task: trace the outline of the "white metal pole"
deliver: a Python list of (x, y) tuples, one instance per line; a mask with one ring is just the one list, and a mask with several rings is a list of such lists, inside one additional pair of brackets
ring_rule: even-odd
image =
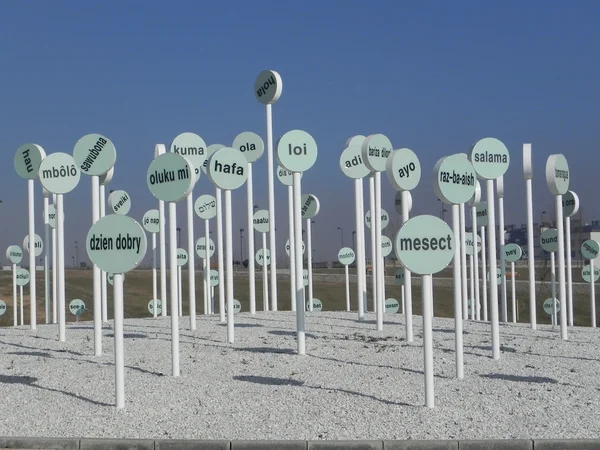
[(188, 282), (189, 290), (188, 294), (189, 300), (190, 327), (191, 331), (196, 330), (196, 292), (195, 277), (196, 273), (195, 266), (195, 251), (194, 228), (194, 205), (192, 192), (187, 197), (187, 227), (188, 249)]
[(371, 214), (371, 225), (375, 230), (375, 248), (373, 266), (377, 265), (377, 275), (375, 289), (376, 289), (377, 317), (377, 330), (379, 331), (383, 330), (383, 323), (384, 303), (382, 297), (382, 289), (383, 273), (379, 270), (383, 268), (381, 264), (382, 259), (381, 238), (381, 172), (375, 172), (375, 207)]
[(485, 226), (482, 226), (480, 232), (482, 244), (481, 255), (482, 277), (481, 275), (482, 285), (482, 290), (483, 318), (484, 321), (488, 321), (488, 314), (487, 281), (487, 275), (486, 252), (487, 254), (486, 245), (486, 241)]
[(210, 223), (209, 219), (205, 219), (205, 257), (203, 262), (204, 278), (204, 314), (213, 314), (212, 307), (211, 299), (210, 278), (210, 271), (211, 273), (210, 264)]
[(311, 219), (307, 219), (306, 223), (307, 245), (306, 249), (307, 253), (307, 260), (308, 282), (308, 295), (309, 311), (313, 312), (313, 284), (312, 261), (312, 242)]
[[(107, 297), (108, 289), (107, 278), (107, 274), (105, 271), (101, 271), (101, 293), (102, 315), (102, 322), (106, 323), (108, 320), (108, 308)], [(103, 218), (105, 215), (106, 204), (105, 185), (100, 183), (99, 190), (100, 214), (100, 218)], [(156, 298), (156, 295), (153, 297)]]
[(571, 243), (571, 221), (570, 217), (565, 217), (565, 231), (566, 237), (565, 241), (566, 253), (566, 272), (567, 284), (568, 306), (568, 325), (573, 327), (574, 323), (574, 315), (572, 275), (572, 266)]
[[(176, 227), (177, 229), (176, 202), (169, 202), (169, 256), (170, 278), (171, 317), (171, 336), (172, 358), (172, 375), (176, 377), (180, 376), (179, 351), (179, 334), (178, 287), (177, 242)], [(163, 306), (162, 311), (165, 311), (165, 304), (163, 299)], [(162, 225), (164, 220), (160, 220)]]
[(565, 240), (563, 214), (562, 195), (558, 195), (556, 198), (556, 220), (558, 236), (558, 276), (559, 290), (560, 312), (560, 324), (561, 340), (568, 340), (567, 323), (567, 303), (565, 271)]
[(517, 323), (517, 315), (516, 292), (515, 269), (515, 263), (511, 261), (511, 293), (512, 315), (512, 321), (513, 323)]
[(594, 261), (592, 258), (590, 261), (590, 294), (591, 316), (591, 323), (593, 328), (596, 328), (596, 316), (595, 293), (595, 276)]
[(179, 316), (182, 317), (183, 315), (183, 309), (182, 298), (183, 300), (182, 291), (182, 286), (183, 282), (182, 277), (182, 266), (178, 266), (178, 298), (179, 312)]
[[(464, 379), (463, 344), (463, 326), (462, 322), (463, 304), (461, 289), (462, 289), (461, 268), (461, 247), (455, 240), (453, 266), (454, 303), (455, 339), (456, 371), (456, 375), (458, 379)], [(452, 227), (454, 236), (460, 236), (460, 229), (461, 225), (460, 216), (460, 208), (458, 204), (451, 205), (452, 217)], [(424, 311), (423, 315), (424, 319), (426, 315)], [(426, 287), (422, 285), (422, 290)], [(425, 298), (422, 299), (425, 303)], [(431, 316), (431, 313), (426, 316)]]
[(223, 233), (223, 220), (222, 197), (222, 192), (220, 188), (216, 188), (217, 218), (217, 249), (219, 285), (219, 294), (220, 322), (224, 324), (226, 320), (225, 315), (225, 295), (226, 285), (224, 271), (224, 256)]
[[(160, 269), (161, 291), (161, 313), (162, 317), (167, 317), (167, 278), (166, 247), (166, 221), (164, 201), (159, 201), (159, 238), (160, 260)], [(174, 300), (175, 296), (171, 299)]]
[[(372, 172), (369, 177), (369, 191), (370, 213), (371, 250), (372, 284), (373, 311), (377, 313), (378, 309), (377, 296), (377, 287), (376, 243), (375, 218), (375, 176)], [(365, 220), (364, 216), (362, 220)]]
[(57, 228), (56, 230), (58, 215), (57, 217), (56, 200), (56, 194), (53, 194), (53, 204), (55, 207), (55, 226), (52, 230), (52, 323), (57, 325), (58, 321), (58, 315), (57, 311), (58, 301), (58, 290), (57, 285), (58, 273), (57, 240)]
[[(409, 343), (414, 341), (413, 331), (412, 304), (412, 286), (411, 273), (405, 266), (404, 271), (404, 294), (406, 330), (406, 339)], [(409, 192), (404, 190), (401, 194), (402, 210), (402, 225), (409, 219)]]
[(114, 342), (115, 364), (115, 384), (116, 408), (124, 408), (124, 356), (123, 333), (123, 320), (124, 316), (123, 305), (123, 274), (113, 274), (113, 281), (114, 323)]
[(537, 326), (536, 309), (535, 273), (534, 235), (533, 228), (533, 207), (532, 184), (532, 180), (527, 178), (526, 183), (527, 217), (527, 225), (528, 245), (527, 243), (528, 252), (527, 256), (529, 280), (529, 296), (530, 318), (531, 329), (536, 330)]
[(474, 251), (473, 265), (474, 267), (474, 299), (476, 319), (478, 321), (481, 319), (480, 314), (480, 307), (481, 309), (480, 300), (479, 277), (479, 260), (477, 240), (478, 235), (477, 228), (476, 208), (474, 205), (471, 209), (471, 219), (473, 235)]
[[(475, 297), (474, 293), (475, 289), (474, 268), (474, 254), (469, 255), (469, 269), (470, 289), (470, 293), (469, 298), (471, 302), (471, 311), (470, 318), (474, 321), (476, 317), (475, 312), (478, 306), (475, 301)], [(474, 249), (476, 252), (476, 242), (474, 242)], [(473, 233), (474, 237), (477, 234)]]
[(18, 295), (17, 290), (18, 292), (16, 273), (17, 269), (17, 265), (13, 263), (12, 266), (13, 288), (13, 326), (17, 327), (18, 323)]
[(304, 296), (303, 273), (302, 236), (301, 230), (302, 228), (302, 220), (300, 208), (301, 200), (301, 172), (293, 172), (293, 193), (294, 215), (294, 245), (290, 240), (290, 249), (295, 246), (295, 266), (296, 290), (295, 297), (296, 301), (297, 337), (297, 346), (298, 354), (305, 355), (305, 315)]
[[(362, 184), (362, 179), (354, 179), (355, 197), (355, 218), (356, 238), (354, 251), (356, 256), (357, 295), (358, 319), (360, 321), (364, 321), (364, 308), (365, 298), (363, 297), (364, 285), (363, 277), (364, 267), (364, 254), (362, 248), (362, 241), (364, 241), (364, 234), (361, 234), (360, 229), (360, 224), (365, 221), (361, 209), (362, 198), (361, 194)], [(348, 268), (346, 265), (346, 281), (347, 289), (349, 290)], [(347, 294), (347, 310), (350, 311), (350, 304), (349, 291)]]
[[(94, 352), (95, 356), (102, 356), (102, 313), (101, 290), (101, 279), (100, 268), (94, 264), (93, 267), (93, 309), (94, 331)], [(99, 187), (100, 185), (98, 176), (91, 176), (92, 194), (92, 224), (95, 224), (99, 219), (100, 213), (99, 196)]]
[(433, 363), (432, 323), (432, 295), (431, 287), (432, 285), (432, 275), (423, 275), (421, 282), (422, 290), (423, 318), (423, 343), (424, 365), (425, 393), (425, 406), (429, 408), (434, 408), (434, 386)]
[(156, 233), (152, 233), (152, 267), (153, 289), (153, 317), (156, 318), (157, 316), (157, 298), (158, 294), (156, 260), (156, 246), (157, 244)]
[(360, 266), (356, 265), (358, 270), (359, 266), (360, 270), (359, 274), (362, 279), (362, 291), (359, 298), (362, 299), (363, 308), (366, 313), (368, 309), (367, 302), (367, 286), (366, 263), (366, 251), (365, 228), (364, 195), (364, 185), (362, 177), (359, 181), (360, 185), (359, 190), (360, 197), (359, 201), (360, 217), (359, 225), (357, 228), (357, 235), (360, 234), (361, 238), (356, 241), (360, 246), (360, 251), (362, 255), (360, 259)]
[(247, 185), (247, 231), (248, 253), (248, 271), (249, 293), (250, 312), (252, 315), (256, 314), (255, 271), (255, 250), (253, 220), (254, 209), (253, 190), (253, 180), (252, 163), (248, 163), (248, 174), (246, 183)]
[(227, 306), (227, 337), (228, 343), (234, 343), (234, 329), (233, 290), (233, 255), (232, 232), (232, 215), (231, 194), (231, 190), (225, 190), (225, 237), (226, 259), (226, 284)]
[(20, 325), (23, 326), (24, 324), (24, 317), (23, 292), (23, 285), (19, 286), (20, 304)]
[[(348, 265), (344, 265), (345, 279), (346, 302), (346, 311), (350, 311), (351, 310), (350, 299), (349, 278), (349, 272)], [(360, 306), (360, 302), (359, 300), (359, 304)]]
[[(268, 181), (268, 198), (269, 220), (270, 257), (271, 261), (271, 291), (272, 311), (278, 311), (277, 288), (277, 272), (276, 249), (275, 214), (274, 185), (273, 141), (272, 120), (272, 104), (266, 104), (266, 127), (267, 149)], [(290, 276), (291, 279), (291, 271)]]
[(57, 240), (57, 262), (58, 266), (57, 279), (58, 308), (59, 330), (59, 342), (66, 342), (65, 321), (65, 278), (64, 255), (64, 219), (63, 198), (63, 194), (57, 194), (56, 199), (56, 218)]
[(266, 255), (267, 255), (267, 244), (266, 233), (262, 233), (263, 264), (263, 311), (269, 311), (268, 290), (268, 267)]
[(556, 271), (555, 253), (551, 251), (551, 278), (552, 294), (553, 304), (552, 321), (552, 325), (557, 325), (557, 321), (556, 300), (557, 296), (556, 293), (557, 289), (556, 288), (556, 274), (555, 269)]
[(457, 243), (459, 248), (460, 270), (461, 293), (463, 310), (462, 315), (463, 319), (468, 319), (468, 303), (467, 272), (466, 257), (465, 234), (466, 223), (465, 204), (463, 203), (459, 205), (459, 215), (460, 219), (459, 232), (459, 237), (460, 241)]
[(32, 330), (37, 329), (37, 308), (36, 289), (35, 244), (35, 216), (34, 193), (35, 184), (33, 178), (28, 181), (28, 197), (29, 219), (28, 225), (29, 237), (29, 261), (30, 281), (29, 285), (30, 291), (30, 326)]
[(488, 268), (490, 275), (489, 292), (491, 315), (492, 353), (493, 360), (500, 359), (499, 323), (498, 316), (498, 292), (497, 285), (495, 280), (497, 271), (497, 267), (496, 232), (495, 208), (494, 195), (494, 180), (487, 180), (487, 190), (488, 224)]
[(48, 219), (48, 213), (49, 199), (48, 195), (44, 195), (44, 266), (44, 277), (45, 299), (45, 323), (50, 324), (50, 311), (51, 307), (50, 290), (50, 259), (49, 255), (51, 250), (50, 237), (50, 227)]
[[(288, 187), (288, 209), (289, 231), (289, 244), (290, 248), (289, 251), (290, 273), (290, 292), (291, 308), (292, 312), (296, 312), (297, 301), (296, 297), (295, 256), (295, 234), (294, 211), (294, 201), (293, 184)], [(274, 270), (272, 265), (271, 270), (272, 272)], [(271, 255), (271, 261), (273, 258), (271, 253)]]
[(505, 242), (504, 208), (503, 196), (498, 196), (498, 204), (499, 212), (498, 210), (499, 238), (499, 254), (501, 274), (501, 298), (502, 318), (502, 322), (508, 322), (507, 301), (506, 269), (505, 252), (504, 253)]

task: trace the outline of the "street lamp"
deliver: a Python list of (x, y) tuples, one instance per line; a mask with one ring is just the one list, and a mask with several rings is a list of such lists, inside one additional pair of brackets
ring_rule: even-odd
[(181, 228), (179, 227), (176, 228), (177, 234), (177, 246), (179, 249), (180, 245), (180, 238)]
[(338, 226), (337, 229), (340, 230), (341, 234), (341, 246), (344, 247), (343, 230), (342, 228)]

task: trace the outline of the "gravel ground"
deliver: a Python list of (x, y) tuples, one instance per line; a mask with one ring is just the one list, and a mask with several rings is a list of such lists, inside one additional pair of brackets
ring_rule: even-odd
[(419, 439), (592, 438), (600, 435), (600, 381), (598, 374), (599, 330), (571, 328), (567, 343), (560, 340), (557, 327), (541, 326), (534, 332), (524, 324), (501, 326), (502, 356), (497, 362), (491, 359), (489, 324), (465, 322), (465, 380), (455, 379), (453, 319), (434, 319), (435, 409), (425, 409), (422, 368), (421, 317), (415, 317), (415, 343), (404, 342), (403, 315), (387, 315), (383, 333), (376, 331), (372, 313), (364, 324), (356, 321), (356, 313), (330, 312), (307, 314), (307, 356), (295, 355), (295, 314), (289, 312), (259, 313), (254, 317), (245, 312), (236, 316), (236, 343), (226, 345), (226, 327), (218, 322), (218, 317), (199, 317), (197, 332), (186, 330), (187, 320), (181, 320), (181, 378), (171, 378), (170, 318), (125, 320), (126, 407), (118, 411), (114, 406), (113, 342), (110, 326), (103, 327), (104, 356), (93, 357), (93, 330), (90, 321), (68, 325), (66, 344), (57, 342), (57, 325), (41, 325), (36, 332), (24, 327), (0, 329), (0, 397), (5, 408), (1, 420), (2, 436), (222, 439)]

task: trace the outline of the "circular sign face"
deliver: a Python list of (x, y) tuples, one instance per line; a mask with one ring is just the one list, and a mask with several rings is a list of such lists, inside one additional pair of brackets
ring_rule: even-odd
[[(199, 257), (205, 259), (206, 257), (206, 238), (201, 236), (196, 242), (196, 252)], [(208, 258), (210, 258), (214, 255), (215, 251), (215, 246), (213, 241), (209, 237), (208, 242)]]
[(478, 180), (475, 180), (475, 190), (473, 195), (469, 201), (467, 202), (472, 206), (476, 206), (481, 200), (481, 188), (480, 184)]
[(257, 77), (254, 84), (254, 90), (256, 98), (261, 104), (273, 104), (280, 98), (282, 91), (282, 79), (278, 72), (270, 70), (264, 70)]
[(194, 172), (196, 176), (196, 182), (200, 176), (200, 170), (204, 163), (207, 157), (207, 150), (205, 141), (197, 134), (190, 132), (184, 132), (175, 137), (170, 147), (170, 152), (186, 157), (194, 168)]
[(253, 226), (256, 231), (263, 233), (269, 232), (269, 214), (268, 210), (258, 210), (254, 213), (253, 218)]
[(562, 197), (563, 213), (564, 217), (569, 217), (573, 216), (578, 212), (579, 206), (579, 201), (578, 197), (576, 193), (572, 191), (567, 191)]
[(340, 156), (340, 167), (343, 173), (348, 177), (354, 179), (360, 179), (370, 174), (370, 171), (363, 162), (362, 157), (362, 148), (360, 144), (358, 145), (350, 145), (345, 148)]
[(155, 158), (151, 163), (147, 172), (147, 184), (149, 189), (153, 196), (159, 200), (170, 202), (176, 202), (181, 200), (187, 196), (191, 192), (196, 181), (194, 174), (194, 168), (188, 159), (176, 153), (164, 153)]
[(262, 248), (256, 252), (255, 259), (257, 263), (261, 266), (265, 265), (263, 264), (265, 260), (264, 254), (265, 255), (266, 254), (266, 265), (269, 266), (270, 264), (270, 250), (266, 248), (266, 253), (264, 253)]
[(244, 156), (249, 164), (258, 160), (264, 154), (264, 143), (262, 139), (258, 134), (251, 132), (243, 132), (236, 136), (233, 142), (232, 147), (239, 150)]
[[(591, 274), (591, 265), (587, 265), (582, 268), (582, 278), (587, 282), (591, 282), (590, 276)], [(598, 281), (600, 277), (600, 268), (594, 266), (594, 282)]]
[(560, 302), (556, 299), (548, 298), (544, 301), (543, 306), (543, 308), (545, 312), (549, 315), (553, 315), (554, 311), (553, 310), (553, 299), (556, 306), (556, 313), (560, 312)]
[(569, 186), (569, 167), (566, 158), (561, 154), (549, 155), (546, 165), (546, 179), (549, 190), (554, 195), (563, 195), (567, 193)]
[(219, 276), (218, 271), (214, 270), (211, 270), (209, 275), (210, 277), (210, 286), (214, 287), (218, 285), (219, 285)]
[(73, 315), (78, 316), (82, 314), (85, 310), (85, 304), (82, 300), (78, 299), (75, 299), (70, 302), (68, 307), (70, 311)]
[(188, 259), (188, 254), (186, 250), (182, 248), (178, 248), (176, 257), (178, 266), (183, 266), (187, 263)]
[(364, 141), (361, 147), (362, 159), (367, 168), (372, 171), (381, 172), (386, 170), (386, 163), (389, 156), (393, 149), (392, 145), (389, 139), (382, 134), (375, 134), (367, 137)]
[(6, 256), (9, 261), (14, 264), (18, 264), (22, 261), (23, 253), (20, 247), (15, 245), (12, 245), (8, 247), (6, 252)]
[(106, 174), (99, 176), (99, 181), (101, 186), (105, 186), (109, 184), (111, 182), (114, 175), (114, 165)]
[(207, 157), (204, 161), (201, 168), (206, 175), (208, 166), (210, 159), (215, 152), (220, 149), (225, 147), (224, 145), (220, 144), (212, 144), (207, 147)]
[(75, 163), (75, 161), (71, 155), (64, 153), (52, 153), (42, 160), (39, 170), (40, 180), (43, 187), (51, 193), (56, 194), (65, 194), (72, 191), (78, 185), (81, 175), (81, 173)]
[(508, 262), (515, 262), (519, 260), (522, 256), (522, 248), (518, 245), (514, 243), (510, 243), (505, 245), (504, 249), (505, 253), (505, 260)]
[[(240, 312), (241, 310), (241, 304), (237, 299), (233, 299), (233, 311), (234, 315)], [(227, 312), (227, 303), (225, 303), (225, 312)]]
[(88, 175), (95, 176), (100, 176), (106, 174), (115, 164), (117, 155), (114, 144), (107, 138), (99, 134), (89, 134), (79, 139), (74, 148), (73, 153), (73, 157), (82, 172)]
[[(395, 195), (395, 208), (397, 213), (402, 216), (402, 198), (403, 192), (401, 191), (397, 191)], [(408, 210), (408, 214), (412, 209), (412, 195), (409, 191), (405, 191), (405, 193), (407, 200)]]
[(476, 215), (477, 227), (487, 227), (488, 223), (488, 213), (487, 202), (480, 202), (476, 204)]
[(87, 253), (92, 263), (99, 267), (103, 271), (109, 273), (126, 273), (138, 266), (146, 254), (147, 242), (146, 234), (141, 225), (131, 217), (112, 214), (105, 216), (92, 225), (87, 235), (86, 242)]
[(487, 180), (491, 179), (495, 179), (505, 174), (508, 169), (510, 162), (509, 152), (506, 146), (499, 140), (495, 138), (485, 138), (476, 142), (473, 146), (470, 153), (470, 160), (474, 170), (479, 177)]
[[(474, 237), (472, 232), (466, 232), (465, 235), (465, 247), (466, 255), (474, 255), (475, 247)], [(481, 238), (476, 233), (475, 237), (476, 237), (477, 250), (478, 254), (481, 250)]]
[(398, 285), (403, 285), (405, 280), (405, 270), (402, 268), (398, 269), (397, 269), (395, 273), (395, 284)]
[(398, 312), (400, 306), (398, 300), (397, 300), (393, 298), (389, 298), (385, 300), (385, 313), (392, 314), (394, 314)]
[[(114, 274), (112, 273), (107, 273), (107, 280), (110, 285), (114, 285)], [(123, 283), (125, 280), (125, 274), (122, 274), (123, 279)]]
[(548, 228), (541, 232), (540, 239), (542, 249), (548, 252), (556, 252), (558, 249), (558, 233), (556, 228)]
[(247, 162), (244, 156), (239, 150), (229, 147), (223, 147), (215, 152), (210, 158), (208, 167), (207, 174), (212, 183), (218, 188), (225, 190), (235, 190), (245, 183), (248, 175)]
[[(381, 211), (381, 229), (385, 229), (389, 223), (389, 216), (387, 212), (387, 211), (382, 208)], [(370, 210), (366, 213), (365, 217), (365, 221), (369, 229), (370, 227), (371, 229), (371, 214)]]
[[(290, 249), (289, 238), (286, 242), (285, 247), (286, 252), (289, 257), (290, 254)], [(305, 245), (303, 241), (302, 242), (302, 254), (306, 253), (305, 252)]]
[[(292, 186), (293, 184), (293, 173), (285, 169), (280, 166), (278, 166), (277, 170), (277, 174), (279, 181), (283, 184), (287, 186)], [(300, 171), (300, 178), (301, 180), (303, 175)]]
[(197, 198), (194, 204), (194, 208), (197, 215), (202, 219), (208, 220), (213, 218), (216, 216), (217, 212), (216, 198), (212, 195), (204, 194)]
[(144, 215), (142, 219), (142, 224), (146, 231), (150, 233), (158, 233), (160, 230), (160, 215), (158, 209), (152, 209), (147, 211)]
[(581, 248), (581, 252), (582, 256), (586, 259), (596, 259), (599, 253), (600, 247), (597, 241), (590, 239), (583, 242)]
[(41, 163), (46, 156), (46, 154), (42, 147), (36, 144), (25, 144), (18, 149), (14, 158), (14, 166), (17, 173), (22, 179), (36, 179), (38, 176)]
[[(499, 285), (501, 284), (501, 270), (498, 266), (496, 269), (496, 284)], [(487, 277), (487, 281), (490, 282), (490, 273), (488, 270)]]
[(0, 316), (1, 316), (5, 313), (7, 308), (6, 303), (2, 300), (0, 300)]
[(382, 257), (386, 257), (390, 255), (393, 249), (393, 245), (391, 240), (389, 237), (382, 235), (381, 238), (381, 243)]
[(47, 211), (48, 223), (51, 227), (52, 228), (56, 228), (56, 209), (54, 204), (49, 204), (48, 207)]
[(411, 150), (407, 148), (402, 148), (392, 152), (386, 163), (386, 170), (387, 176), (394, 189), (400, 191), (404, 190), (409, 191), (415, 188), (419, 183), (421, 176), (421, 167), (417, 155)]
[(311, 168), (316, 161), (318, 153), (318, 148), (316, 142), (312, 136), (303, 130), (291, 130), (284, 134), (279, 140), (277, 144), (277, 156), (279, 164), (285, 169), (291, 172), (303, 172)]
[(355, 260), (355, 254), (354, 250), (348, 247), (344, 247), (339, 250), (338, 255), (338, 259), (341, 264), (346, 265), (344, 266), (351, 265)]
[[(160, 299), (156, 299), (156, 314), (161, 314), (162, 310), (162, 303)], [(154, 300), (150, 300), (148, 304), (148, 310), (150, 314), (154, 315)]]
[(318, 199), (315, 195), (311, 194), (303, 194), (301, 197), (300, 208), (301, 206), (301, 215), (303, 219), (311, 219), (317, 215), (320, 208), (320, 204)]
[(465, 203), (471, 199), (475, 192), (475, 172), (471, 163), (463, 155), (457, 154), (440, 160), (436, 165), (433, 172), (434, 180), (433, 185), (435, 193), (440, 200), (448, 204), (461, 204)]
[(127, 215), (130, 210), (131, 206), (131, 200), (128, 193), (123, 190), (116, 190), (109, 194), (108, 201), (109, 206), (115, 214), (123, 215)]
[(405, 222), (395, 236), (395, 250), (397, 259), (410, 271), (420, 275), (433, 274), (438, 273), (449, 265), (454, 255), (454, 236), (452, 230), (447, 223), (435, 216), (429, 215), (418, 215)]
[[(321, 312), (322, 310), (322, 303), (319, 299), (315, 298), (313, 298), (312, 301), (313, 312)], [(306, 307), (306, 311), (310, 312), (310, 306), (309, 302), (307, 302)]]
[(308, 271), (307, 269), (303, 269), (303, 284), (305, 287), (308, 286), (309, 282), (309, 276)]
[[(43, 241), (39, 235), (35, 234), (34, 237), (34, 255), (37, 257), (41, 255), (43, 251), (44, 247), (43, 246)], [(28, 253), (29, 251), (29, 235), (26, 235), (23, 241), (23, 247)]]
[(16, 273), (16, 284), (19, 286), (24, 286), (28, 284), (30, 280), (30, 274), (28, 270), (20, 267), (21, 268), (17, 268)]

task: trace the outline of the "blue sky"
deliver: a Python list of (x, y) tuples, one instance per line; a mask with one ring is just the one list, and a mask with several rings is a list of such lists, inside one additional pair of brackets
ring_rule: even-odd
[[(316, 259), (333, 258), (340, 245), (338, 225), (345, 229), (345, 244), (350, 244), (353, 227), (353, 187), (338, 168), (339, 155), (346, 140), (354, 134), (386, 133), (396, 148), (409, 147), (419, 155), (425, 175), (414, 193), (414, 214), (440, 212), (431, 184), (431, 169), (440, 156), (467, 151), (473, 141), (490, 136), (504, 140), (512, 154), (511, 166), (506, 176), (506, 224), (526, 222), (521, 157), (522, 142), (533, 143), (536, 218), (553, 203), (543, 177), (546, 156), (560, 151), (568, 158), (573, 175), (572, 187), (581, 197), (585, 219), (600, 218), (596, 199), (598, 162), (600, 85), (600, 3), (592, 1), (420, 2), (389, 1), (221, 2), (193, 1), (127, 1), (120, 2), (26, 1), (4, 3), (0, 23), (0, 55), (2, 59), (0, 109), (1, 151), (0, 155), (3, 229), (0, 245), (21, 244), (26, 224), (26, 182), (17, 177), (12, 162), (16, 149), (25, 142), (36, 142), (48, 152), (71, 152), (77, 139), (93, 131), (109, 136), (118, 150), (116, 174), (109, 188), (128, 190), (134, 203), (131, 214), (138, 219), (156, 204), (144, 181), (155, 143), (169, 144), (176, 135), (187, 130), (200, 134), (206, 142), (230, 145), (237, 134), (245, 130), (265, 134), (264, 107), (255, 100), (252, 87), (257, 74), (264, 69), (278, 70), (284, 80), (283, 95), (273, 109), (275, 138), (293, 128), (310, 132), (319, 144), (318, 162), (304, 177), (304, 191), (318, 195), (323, 209), (315, 219), (314, 242)], [(65, 198), (68, 240), (65, 260), (71, 260), (74, 239), (83, 242), (91, 221), (89, 177), (83, 176), (79, 187)], [(276, 179), (278, 241), (283, 245), (287, 226), (287, 193)], [(254, 165), (256, 205), (267, 207), (266, 160), (265, 156)], [(245, 188), (233, 193), (235, 230), (245, 226)], [(384, 176), (384, 207), (393, 212), (393, 192)], [(196, 196), (213, 190), (207, 178), (201, 179), (194, 192)], [(239, 256), (239, 233), (233, 241)], [(185, 213), (184, 203), (179, 208), (181, 222)], [(36, 208), (42, 206), (40, 187)]]

